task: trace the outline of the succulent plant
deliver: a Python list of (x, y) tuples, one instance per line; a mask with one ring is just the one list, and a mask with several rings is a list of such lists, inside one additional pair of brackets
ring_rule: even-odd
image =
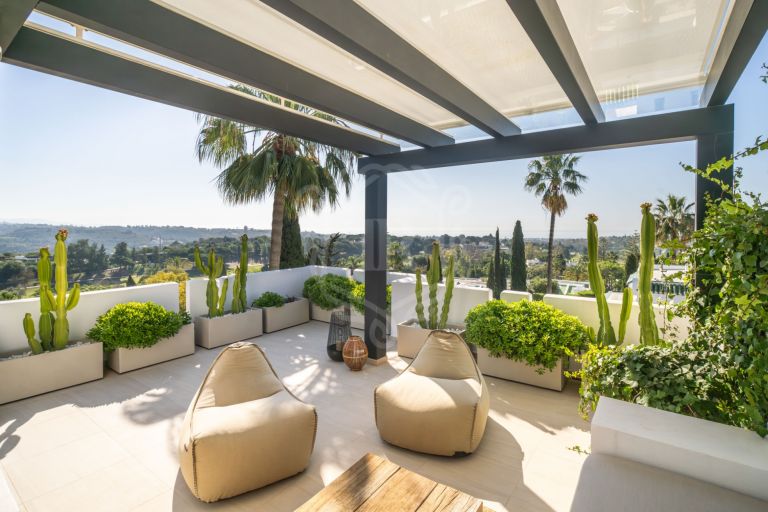
[(638, 273), (638, 294), (639, 312), (638, 321), (640, 329), (640, 344), (655, 345), (659, 343), (659, 335), (653, 308), (653, 296), (651, 288), (654, 267), (655, 233), (656, 235), (655, 219), (651, 211), (651, 203), (641, 203), (642, 217), (640, 235), (640, 259)]
[(439, 319), (438, 314), (439, 305), (437, 297), (438, 285), (441, 279), (441, 266), (434, 263), (439, 261), (440, 255), (440, 247), (438, 242), (433, 242), (430, 268), (426, 272), (429, 294), (428, 319), (424, 313), (424, 306), (422, 297), (423, 289), (420, 268), (416, 272), (416, 284), (415, 288), (416, 298), (416, 312), (419, 325), (425, 329), (444, 329), (447, 323), (454, 286), (454, 263), (453, 256), (450, 257), (446, 277), (446, 288)]
[(241, 246), (239, 266), (236, 268), (233, 286), (232, 313), (241, 313), (246, 311), (248, 306), (246, 289), (248, 266), (248, 238), (246, 233), (241, 236)]
[(216, 279), (222, 275), (224, 267), (224, 262), (222, 257), (217, 257), (213, 248), (209, 249), (207, 266), (202, 260), (198, 245), (194, 250), (194, 257), (196, 266), (202, 273), (208, 277), (208, 282), (206, 292), (206, 303), (208, 307), (208, 314), (210, 318), (222, 316), (224, 312), (224, 308), (229, 282), (224, 279), (220, 295)]

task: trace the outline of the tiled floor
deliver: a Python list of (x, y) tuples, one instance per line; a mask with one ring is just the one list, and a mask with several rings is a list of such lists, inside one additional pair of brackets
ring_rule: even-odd
[(328, 324), (314, 322), (258, 338), (279, 375), (296, 395), (317, 407), (319, 419), (316, 447), (307, 472), (261, 490), (215, 504), (199, 503), (189, 492), (178, 471), (176, 450), (178, 427), (192, 395), (218, 350), (198, 349), (195, 355), (121, 375), (108, 372), (103, 380), (17, 402), (0, 407), (0, 462), (22, 506), (31, 512), (140, 511), (248, 510), (277, 512), (293, 510), (370, 450), (410, 469), (479, 497), (497, 512), (507, 510), (546, 511), (571, 509), (586, 456), (568, 449), (574, 446), (589, 447), (588, 424), (576, 414), (577, 394), (573, 383), (560, 393), (490, 378), (491, 412), (483, 443), (475, 454), (462, 458), (443, 458), (417, 454), (386, 445), (379, 439), (373, 419), (373, 386), (392, 377), (408, 363), (391, 351), (388, 364), (353, 373), (324, 355)]

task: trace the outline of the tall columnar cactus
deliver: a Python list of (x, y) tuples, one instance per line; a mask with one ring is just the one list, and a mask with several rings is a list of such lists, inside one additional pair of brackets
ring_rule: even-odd
[(206, 292), (206, 303), (208, 307), (208, 313), (210, 318), (222, 316), (224, 312), (224, 308), (229, 282), (224, 279), (220, 295), (216, 279), (222, 275), (224, 267), (224, 261), (222, 257), (217, 257), (213, 248), (209, 249), (207, 265), (203, 263), (200, 253), (199, 247), (196, 246), (194, 252), (195, 263), (197, 267), (202, 273), (208, 277), (208, 282)]
[(640, 328), (640, 343), (648, 345), (655, 345), (659, 343), (659, 336), (653, 308), (653, 297), (651, 289), (651, 284), (654, 268), (655, 235), (656, 229), (654, 217), (650, 210), (651, 206), (650, 202), (641, 204), (642, 218), (640, 234), (640, 260), (638, 272), (638, 294), (639, 312), (638, 321)]
[(622, 305), (619, 322), (619, 334), (617, 339), (611, 320), (607, 301), (605, 295), (605, 285), (598, 264), (598, 245), (599, 237), (596, 223), (599, 217), (592, 213), (587, 216), (588, 268), (590, 286), (595, 296), (598, 312), (600, 326), (596, 336), (596, 343), (604, 345), (614, 345), (623, 343), (626, 332), (626, 327), (631, 311), (633, 296), (632, 291), (628, 288), (624, 287), (622, 298)]
[(241, 236), (241, 248), (239, 265), (236, 270), (233, 285), (232, 312), (235, 314), (245, 312), (248, 306), (246, 290), (248, 266), (248, 238), (246, 233)]
[(69, 341), (69, 325), (66, 313), (78, 305), (80, 294), (80, 284), (75, 284), (70, 292), (68, 288), (67, 273), (67, 252), (65, 242), (68, 234), (67, 230), (62, 229), (57, 233), (54, 251), (55, 275), (55, 296), (50, 287), (51, 271), (50, 254), (48, 248), (41, 248), (37, 267), (40, 290), (39, 342), (35, 337), (34, 323), (31, 314), (27, 313), (23, 320), (23, 327), (33, 353), (37, 354), (46, 351), (63, 349)]
[(440, 247), (438, 242), (433, 242), (431, 260), (432, 263), (426, 274), (429, 293), (428, 318), (424, 314), (424, 307), (422, 297), (423, 289), (421, 279), (421, 272), (417, 269), (415, 290), (416, 296), (416, 312), (418, 321), (421, 327), (425, 329), (444, 329), (446, 325), (454, 286), (454, 276), (453, 278), (454, 266), (453, 257), (450, 257), (446, 281), (446, 289), (442, 307), (439, 318), (438, 317), (438, 301), (437, 296), (438, 284), (442, 278), (440, 266), (433, 263), (439, 261)]

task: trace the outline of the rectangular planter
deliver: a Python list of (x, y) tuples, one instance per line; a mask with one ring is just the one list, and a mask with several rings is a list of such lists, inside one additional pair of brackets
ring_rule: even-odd
[[(313, 303), (311, 303), (311, 315), (313, 320), (321, 321), (326, 323), (330, 323), (331, 315), (333, 312), (343, 311), (343, 306), (332, 310), (326, 310), (317, 306)], [(352, 308), (350, 316), (350, 323), (352, 328), (355, 329), (364, 330), (364, 316)], [(387, 314), (387, 334), (391, 334), (390, 321), (390, 316)]]
[[(428, 329), (424, 329), (419, 326), (417, 321), (412, 319), (401, 323), (397, 325), (397, 345), (398, 355), (402, 357), (415, 358), (432, 330)], [(464, 337), (465, 330), (462, 326), (454, 325), (447, 325), (447, 328), (458, 330), (460, 335)]]
[(108, 366), (117, 373), (122, 373), (193, 354), (195, 350), (194, 325), (190, 324), (183, 326), (175, 336), (163, 339), (151, 347), (143, 348), (119, 348), (109, 353), (107, 361)]
[(294, 326), (309, 322), (310, 318), (310, 308), (308, 299), (302, 298), (297, 298), (292, 301), (286, 303), (279, 307), (272, 307), (262, 308), (263, 312), (263, 319), (264, 331), (268, 333), (277, 331)]
[(219, 317), (198, 316), (195, 320), (195, 343), (200, 346), (209, 349), (263, 335), (263, 314), (260, 308), (252, 308), (242, 313), (236, 314), (229, 313)]
[(62, 350), (0, 361), (0, 404), (14, 401), (103, 378), (103, 346), (101, 342), (90, 342), (81, 345), (70, 346)]
[(562, 360), (558, 362), (553, 370), (545, 370), (543, 374), (536, 373), (537, 367), (530, 366), (523, 362), (512, 360), (505, 357), (494, 358), (487, 350), (481, 347), (477, 347), (477, 358), (478, 366), (483, 374), (490, 376), (522, 383), (544, 388), (560, 391), (564, 388), (565, 382)]

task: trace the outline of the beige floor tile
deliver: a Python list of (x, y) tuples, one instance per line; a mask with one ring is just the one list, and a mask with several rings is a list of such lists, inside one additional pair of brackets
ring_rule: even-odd
[(39, 422), (21, 423), (4, 432), (3, 437), (3, 443), (0, 447), (0, 454), (4, 461), (18, 460), (36, 455), (99, 432), (99, 427), (81, 411), (75, 408), (71, 411)]

